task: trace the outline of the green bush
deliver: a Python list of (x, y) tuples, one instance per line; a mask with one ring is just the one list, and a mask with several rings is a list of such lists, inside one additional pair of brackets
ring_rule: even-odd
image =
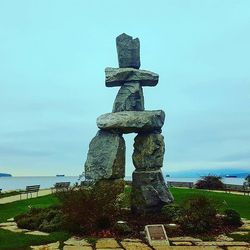
[(171, 205), (166, 205), (162, 208), (161, 212), (164, 216), (167, 221), (172, 222), (176, 222), (180, 216), (181, 210), (180, 206), (177, 204), (169, 204)]
[(179, 220), (178, 220), (180, 224), (182, 229), (187, 232), (193, 231), (191, 232), (195, 233), (202, 233), (210, 231), (216, 224), (216, 220), (217, 220), (216, 216), (217, 212), (216, 206), (214, 202), (208, 198), (204, 196), (195, 196), (197, 197), (192, 197), (186, 200), (181, 207), (180, 215)]
[(222, 178), (218, 176), (209, 175), (207, 176), (202, 177), (202, 179), (198, 181), (195, 185), (196, 188), (201, 189), (216, 190), (225, 188), (224, 187), (224, 185), (222, 181), (221, 180)]
[(224, 212), (225, 217), (222, 219), (224, 219), (224, 223), (227, 225), (232, 226), (241, 226), (243, 224), (241, 220), (240, 214), (236, 211), (232, 209), (226, 209)]
[(89, 233), (110, 228), (113, 226), (116, 220), (119, 209), (116, 202), (118, 193), (116, 186), (109, 185), (105, 182), (106, 183), (97, 183), (92, 187), (76, 189), (73, 188), (66, 192), (62, 192), (58, 193), (58, 196), (61, 201), (63, 214), (65, 215), (65, 227), (70, 231), (76, 233)]
[(114, 231), (119, 235), (126, 236), (132, 233), (132, 229), (130, 227), (127, 223), (116, 223), (113, 228)]
[(48, 232), (56, 231), (62, 229), (64, 221), (63, 215), (59, 208), (57, 207), (52, 207), (50, 208), (40, 209), (34, 208), (30, 209), (30, 211), (24, 214), (19, 215), (15, 217), (15, 221), (17, 222), (18, 227), (27, 229), (32, 230), (38, 230)]

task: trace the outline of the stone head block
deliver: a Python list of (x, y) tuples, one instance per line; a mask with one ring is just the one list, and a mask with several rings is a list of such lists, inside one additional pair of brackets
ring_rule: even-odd
[(140, 67), (140, 42), (138, 38), (132, 39), (134, 38), (130, 36), (124, 33), (123, 33), (116, 38), (116, 44), (118, 56), (119, 67), (121, 68), (130, 67), (139, 69)]

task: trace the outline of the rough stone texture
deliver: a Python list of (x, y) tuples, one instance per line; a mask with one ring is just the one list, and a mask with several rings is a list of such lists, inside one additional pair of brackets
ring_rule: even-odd
[(139, 83), (125, 83), (120, 89), (117, 95), (114, 103), (112, 112), (129, 111), (143, 111), (144, 109), (144, 101), (143, 92), (142, 88)]
[(102, 115), (97, 118), (97, 126), (101, 129), (105, 130), (116, 131), (120, 133), (133, 133), (131, 132), (139, 133), (157, 131), (155, 130), (161, 131), (161, 127), (163, 126), (165, 118), (165, 113), (161, 110), (154, 111), (125, 111), (114, 113), (109, 113)]
[(144, 171), (142, 172), (138, 171), (134, 171), (132, 176), (133, 182), (132, 181), (131, 205), (132, 211), (136, 213), (145, 212), (156, 212), (161, 210), (162, 206), (169, 203), (173, 201), (173, 196), (168, 190), (162, 175), (162, 173), (159, 169), (158, 171)]
[(107, 131), (99, 131), (95, 137), (94, 137), (90, 143), (89, 148), (87, 159), (85, 165), (85, 175), (87, 179), (91, 179), (96, 180), (114, 178), (124, 178), (125, 174), (125, 142), (122, 136), (117, 134), (111, 133)]
[(113, 238), (101, 238), (103, 239), (99, 239), (96, 244), (96, 249), (111, 248), (111, 249), (114, 248), (120, 248), (120, 246), (117, 241)]
[(165, 150), (164, 137), (160, 134), (155, 133), (152, 133), (148, 134), (138, 134), (135, 138), (134, 146), (133, 159), (133, 163), (137, 171), (138, 170), (157, 170), (161, 168), (163, 164), (163, 158)]
[(118, 55), (119, 67), (123, 68), (126, 67), (140, 68), (140, 42), (138, 38), (133, 39), (132, 37), (124, 33), (123, 33), (116, 38), (116, 43), (117, 51)]
[(105, 68), (105, 83), (106, 87), (112, 87), (121, 86), (125, 83), (132, 82), (136, 82), (140, 83), (141, 86), (156, 86), (158, 82), (159, 78), (159, 75), (153, 72), (145, 70), (139, 70), (131, 68), (114, 68), (109, 67)]

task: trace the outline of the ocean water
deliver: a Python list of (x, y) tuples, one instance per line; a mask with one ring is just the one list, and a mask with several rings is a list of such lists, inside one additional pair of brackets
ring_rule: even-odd
[[(77, 182), (79, 183), (82, 179), (80, 181), (78, 176), (66, 176), (62, 177), (50, 176), (36, 176), (32, 177), (28, 176), (30, 177), (0, 177), (0, 188), (4, 191), (23, 189), (28, 185), (40, 185), (41, 189), (48, 188), (52, 187), (56, 182), (70, 182), (72, 186), (73, 184)], [(227, 184), (233, 184), (242, 185), (244, 181), (244, 178), (223, 178), (222, 181)], [(169, 181), (191, 182), (195, 182), (200, 178), (178, 178), (168, 177), (164, 180)], [(124, 179), (128, 180), (133, 179), (129, 176)]]

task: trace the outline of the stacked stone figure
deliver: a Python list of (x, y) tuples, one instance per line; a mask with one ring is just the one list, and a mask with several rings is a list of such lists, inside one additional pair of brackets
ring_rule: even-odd
[(125, 142), (122, 135), (128, 133), (137, 133), (134, 144), (133, 161), (135, 168), (132, 178), (132, 186), (131, 207), (134, 212), (148, 212), (159, 211), (162, 206), (174, 200), (165, 183), (161, 170), (165, 148), (164, 142), (164, 138), (161, 134), (161, 129), (164, 123), (165, 115), (164, 111), (160, 110), (148, 111), (144, 110), (143, 86), (156, 86), (159, 78), (158, 74), (144, 70), (139, 70), (140, 66), (140, 43), (138, 38), (134, 39), (124, 33), (116, 38), (116, 42), (119, 64), (119, 68), (105, 68), (105, 83), (107, 87), (112, 87), (119, 86), (120, 88), (113, 105), (112, 113), (104, 114), (97, 118), (97, 125), (100, 130), (90, 143), (89, 150), (85, 166), (85, 174), (86, 178), (96, 181), (104, 181), (116, 186), (122, 190), (125, 176)]

